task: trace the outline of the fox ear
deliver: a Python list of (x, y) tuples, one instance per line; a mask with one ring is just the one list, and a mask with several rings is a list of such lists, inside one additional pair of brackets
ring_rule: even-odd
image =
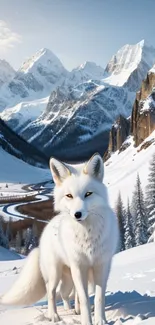
[(104, 167), (102, 157), (97, 153), (95, 153), (89, 160), (85, 165), (83, 171), (84, 173), (89, 175), (97, 179), (102, 182), (104, 174)]
[(50, 168), (52, 175), (54, 181), (57, 186), (61, 185), (61, 184), (67, 177), (71, 175), (71, 173), (69, 169), (65, 164), (54, 158), (51, 158), (50, 161)]

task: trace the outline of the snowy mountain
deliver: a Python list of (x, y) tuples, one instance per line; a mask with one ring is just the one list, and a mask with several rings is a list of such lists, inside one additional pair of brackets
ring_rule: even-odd
[(10, 65), (7, 61), (3, 60), (0, 60), (0, 89), (1, 87), (4, 83), (5, 83), (9, 82), (15, 75), (15, 71)]
[[(133, 98), (124, 88), (117, 87), (113, 87), (106, 85), (98, 85), (92, 82), (85, 84), (84, 90), (82, 85), (70, 92), (66, 93), (65, 89), (59, 88), (51, 94), (47, 107), (40, 117), (24, 128), (21, 133), (22, 136), (34, 145), (39, 148), (41, 147), (43, 151), (46, 155), (50, 155), (51, 153), (59, 158), (68, 160), (69, 161), (79, 161), (87, 158), (96, 150), (103, 154), (106, 148), (108, 139), (108, 132), (110, 127), (118, 113), (122, 112), (126, 117), (130, 114)], [(76, 151), (72, 148), (77, 147)]]
[(143, 39), (142, 41), (134, 45), (130, 45), (128, 44), (122, 47), (112, 58), (108, 64), (105, 71), (106, 73), (104, 81), (112, 85), (122, 86), (126, 86), (130, 91), (137, 91), (140, 87), (142, 80), (145, 78), (148, 71), (152, 67), (155, 62), (155, 48), (147, 45)]
[(50, 95), (51, 91), (55, 90), (58, 86), (62, 86), (67, 88), (76, 86), (81, 83), (82, 83), (91, 79), (95, 79), (99, 80), (103, 77), (104, 69), (92, 62), (86, 62), (77, 68), (70, 72), (66, 70), (57, 56), (47, 49), (43, 48), (34, 55), (25, 61), (21, 67), (16, 73), (11, 81), (7, 80), (0, 91), (0, 95), (1, 111), (6, 107), (12, 107), (20, 102), (34, 100), (43, 98)]
[(40, 91), (44, 91), (47, 93), (52, 91), (52, 87), (54, 87), (58, 84), (60, 83), (60, 79), (66, 77), (67, 72), (65, 68), (63, 66), (61, 62), (54, 53), (45, 48), (44, 48), (39, 51), (33, 56), (26, 61), (25, 61), (21, 67), (18, 71), (18, 79), (22, 81), (28, 89), (35, 91), (35, 92)]
[(30, 100), (44, 97), (50, 94), (51, 91), (59, 84), (63, 81), (67, 74), (67, 70), (63, 66), (59, 59), (48, 49), (42, 49), (33, 56), (26, 61), (24, 63), (20, 69), (16, 73), (13, 79), (9, 83), (5, 83), (1, 88), (0, 93), (0, 101), (4, 105), (0, 104), (3, 110), (6, 106), (12, 106), (16, 104), (31, 98)]
[[(29, 93), (28, 97), (23, 98), (17, 105), (4, 110), (1, 116), (8, 124), (12, 128), (27, 140), (39, 148), (42, 148), (43, 152), (49, 156), (51, 152), (61, 158), (70, 160), (73, 155), (72, 149), (75, 145), (79, 147), (80, 155), (74, 153), (76, 159), (76, 154), (82, 160), (89, 157), (91, 153), (97, 150), (103, 154), (108, 144), (108, 133), (114, 121), (120, 114), (126, 118), (130, 115), (134, 101), (135, 95), (148, 71), (152, 67), (155, 60), (155, 49), (147, 45), (142, 41), (135, 45), (126, 45), (115, 54), (107, 66), (105, 74), (102, 68), (91, 62), (86, 62), (70, 72), (66, 71), (59, 60), (49, 50), (43, 49), (38, 52), (22, 66), (17, 75), (18, 82), (22, 82), (23, 88)], [(49, 75), (57, 74), (57, 70), (60, 78), (51, 80), (55, 83), (49, 85), (53, 89), (48, 103), (48, 96), (43, 98), (39, 97), (45, 93), (40, 87), (42, 80), (48, 90)], [(33, 92), (38, 99), (33, 100), (29, 95)], [(34, 79), (38, 81), (33, 83)]]
[(68, 75), (68, 76), (64, 81), (62, 85), (64, 87), (74, 87), (84, 83), (90, 80), (99, 80), (103, 79), (104, 73), (104, 69), (93, 62), (86, 61), (85, 63), (72, 70)]

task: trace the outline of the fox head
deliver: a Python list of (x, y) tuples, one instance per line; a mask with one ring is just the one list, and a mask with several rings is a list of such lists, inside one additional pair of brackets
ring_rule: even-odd
[(54, 198), (55, 200), (55, 208), (57, 211), (66, 212), (73, 218), (78, 221), (82, 221), (91, 215), (95, 215), (99, 211), (104, 208), (108, 201), (107, 196), (106, 189), (103, 183), (104, 167), (102, 159), (100, 155), (96, 153), (84, 164), (75, 166), (71, 165), (65, 164), (54, 158), (50, 158), (50, 167), (54, 182), (55, 182)]

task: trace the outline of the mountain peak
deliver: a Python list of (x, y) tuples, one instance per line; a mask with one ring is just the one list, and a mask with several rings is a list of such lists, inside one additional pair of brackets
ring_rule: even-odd
[(143, 48), (144, 47), (146, 47), (151, 49), (155, 49), (147, 40), (142, 39), (141, 41), (136, 44), (139, 45)]
[(96, 62), (89, 61), (85, 61), (85, 62), (78, 66), (77, 68), (76, 68), (72, 70), (82, 70), (86, 69), (84, 70), (95, 69), (99, 69), (103, 71), (105, 70), (100, 66), (95, 63)]
[[(117, 51), (117, 52), (111, 59), (108, 64), (106, 68), (106, 73), (104, 81), (111, 84), (119, 86), (125, 85), (133, 73), (135, 72), (138, 79), (136, 80), (137, 87), (140, 87), (141, 82), (145, 78), (148, 71), (153, 65), (155, 61), (155, 50), (152, 46), (148, 46), (144, 40), (141, 40), (140, 42), (133, 45), (127, 44)], [(139, 90), (134, 87), (133, 86), (132, 90)], [(135, 84), (134, 78), (133, 76), (133, 83)]]
[(71, 79), (76, 79), (77, 77), (78, 83), (85, 82), (86, 80), (93, 79), (97, 79), (99, 80), (103, 78), (104, 73), (104, 69), (100, 66), (93, 62), (89, 61), (85, 61), (84, 63), (80, 65), (76, 68), (71, 71)]
[(145, 40), (141, 40), (140, 42), (131, 45), (129, 44), (124, 45), (123, 47), (119, 49), (115, 55), (113, 55), (106, 68), (106, 72), (109, 72), (115, 74), (121, 73), (119, 72), (123, 70), (133, 69), (138, 65), (143, 58), (143, 50), (145, 47), (145, 55), (148, 54), (148, 56), (152, 56), (150, 65), (152, 65), (155, 60), (155, 48), (152, 48), (154, 47), (148, 45)]
[(84, 69), (89, 67), (93, 67), (91, 66), (96, 67), (97, 67), (97, 64), (95, 62), (89, 61), (85, 61), (85, 62), (78, 66), (77, 69)]
[(52, 51), (45, 47), (43, 48), (41, 48), (38, 52), (45, 54), (46, 53), (52, 53)]
[(25, 61), (19, 70), (19, 71), (24, 73), (33, 72), (36, 68), (38, 65), (42, 65), (44, 68), (48, 68), (49, 70), (58, 69), (64, 69), (64, 68), (61, 62), (55, 54), (50, 50), (46, 48), (43, 48), (38, 51), (32, 56)]
[(138, 45), (139, 44), (142, 48), (145, 44), (146, 46), (146, 42), (143, 38), (141, 41), (136, 44)]

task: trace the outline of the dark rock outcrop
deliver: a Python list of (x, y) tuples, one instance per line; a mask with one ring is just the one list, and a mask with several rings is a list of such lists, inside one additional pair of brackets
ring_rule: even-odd
[(142, 82), (141, 90), (137, 93), (132, 112), (131, 121), (131, 133), (134, 137), (135, 142), (135, 146), (137, 146), (141, 144), (155, 129), (155, 77), (155, 73), (152, 72), (148, 74), (146, 79)]
[(129, 134), (130, 124), (130, 123), (129, 119), (124, 118), (121, 114), (113, 125), (111, 129), (109, 139), (109, 143), (108, 150), (112, 152), (119, 150), (122, 144), (126, 139)]
[(113, 125), (110, 131), (109, 138), (109, 142), (108, 149), (104, 156), (104, 160), (106, 160), (110, 157), (111, 153), (116, 151), (120, 149), (123, 143), (126, 139), (129, 134), (130, 130), (130, 120), (125, 118), (121, 115), (117, 118), (117, 119), (115, 123)]

